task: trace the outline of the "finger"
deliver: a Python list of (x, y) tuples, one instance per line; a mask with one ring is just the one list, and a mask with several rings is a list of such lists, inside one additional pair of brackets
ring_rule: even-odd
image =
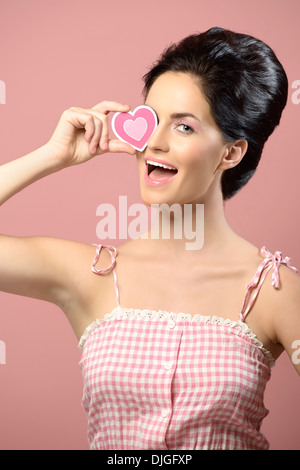
[(112, 153), (127, 153), (131, 155), (135, 155), (136, 154), (136, 150), (130, 145), (126, 143), (116, 139), (113, 139), (108, 141), (108, 151)]
[(89, 150), (91, 154), (95, 154), (97, 151), (101, 137), (102, 133), (103, 122), (99, 119), (94, 116), (91, 118), (93, 119), (94, 127), (94, 133), (90, 142), (89, 146)]
[(108, 120), (106, 116), (103, 116), (102, 121), (102, 132), (100, 141), (99, 146), (101, 149), (104, 152), (108, 150), (109, 133), (109, 129)]
[(64, 117), (66, 121), (73, 125), (76, 129), (81, 129), (85, 128), (87, 122), (91, 115), (84, 110), (80, 108), (74, 108), (74, 107), (64, 111), (64, 112), (62, 116)]
[(107, 114), (110, 112), (127, 112), (130, 110), (130, 106), (126, 104), (124, 104), (114, 101), (104, 101), (100, 103), (99, 103), (90, 109), (103, 114)]
[(105, 115), (101, 115), (101, 119), (96, 118), (98, 117), (93, 116), (94, 127), (95, 129), (91, 142), (90, 146), (90, 150), (94, 153), (95, 153), (98, 147), (104, 152), (108, 150), (109, 130), (108, 121), (106, 116)]
[(90, 143), (95, 132), (95, 125), (93, 116), (89, 116), (89, 117), (86, 122), (85, 127), (85, 137), (86, 141)]

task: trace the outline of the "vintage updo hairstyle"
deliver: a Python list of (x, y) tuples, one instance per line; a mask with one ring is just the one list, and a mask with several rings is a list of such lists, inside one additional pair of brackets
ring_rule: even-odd
[(286, 74), (281, 64), (270, 47), (263, 42), (249, 35), (234, 32), (218, 27), (214, 27), (205, 32), (191, 35), (167, 48), (158, 60), (144, 77), (144, 96), (146, 97), (153, 83), (159, 76), (168, 71), (189, 73), (197, 79), (201, 90), (209, 103), (213, 118), (228, 143), (242, 138), (248, 142), (247, 152), (239, 164), (232, 168), (224, 171), (221, 180), (221, 187), (224, 200), (229, 199), (246, 184), (254, 173), (260, 160), (264, 144), (280, 121), (281, 115), (287, 101), (288, 89), (288, 82)]

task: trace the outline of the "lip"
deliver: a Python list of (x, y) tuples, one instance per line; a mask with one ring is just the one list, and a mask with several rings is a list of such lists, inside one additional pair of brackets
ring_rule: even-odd
[(155, 162), (172, 167), (173, 169), (177, 170), (177, 168), (170, 164), (170, 162), (165, 161), (161, 159), (154, 158), (149, 156), (145, 156), (144, 159), (146, 165), (147, 160), (151, 160), (151, 161)]
[[(144, 182), (149, 186), (154, 187), (158, 187), (163, 186), (167, 184), (173, 180), (176, 176), (178, 172), (178, 171), (177, 168), (172, 165), (168, 162), (160, 159), (149, 157), (151, 156), (145, 156), (144, 159), (145, 163), (144, 178)], [(148, 173), (147, 160), (150, 160), (154, 162), (160, 163), (160, 164), (169, 166), (177, 170), (177, 172), (175, 175), (168, 177), (159, 179), (159, 180), (150, 179)]]

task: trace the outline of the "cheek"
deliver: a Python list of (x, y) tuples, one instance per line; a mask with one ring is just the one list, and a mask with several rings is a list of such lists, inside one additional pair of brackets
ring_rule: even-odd
[(199, 161), (204, 152), (203, 151), (203, 147), (196, 141), (194, 142), (188, 139), (187, 138), (185, 143), (184, 141), (172, 146), (171, 151), (178, 162), (179, 165), (182, 165), (182, 167), (190, 167), (196, 165)]
[(181, 155), (182, 169), (199, 171), (207, 173), (215, 172), (222, 154), (222, 149), (218, 142), (210, 141), (202, 141), (201, 143), (197, 142), (188, 145), (182, 146), (181, 151)]
[(183, 148), (181, 153), (180, 164), (182, 170), (187, 172), (196, 171), (202, 170), (209, 165), (210, 156), (207, 148), (199, 147), (199, 144), (194, 146), (186, 146), (186, 148)]

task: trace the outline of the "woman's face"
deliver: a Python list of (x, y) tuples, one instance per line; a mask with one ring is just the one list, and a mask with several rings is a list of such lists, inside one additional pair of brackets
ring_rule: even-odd
[[(210, 107), (193, 78), (189, 74), (178, 72), (168, 72), (158, 77), (150, 89), (144, 104), (149, 106), (156, 112), (158, 120), (158, 126), (148, 142), (146, 149), (142, 152), (137, 152), (137, 158), (140, 177), (140, 183), (141, 197), (146, 204), (172, 204), (203, 203), (214, 191), (221, 191), (219, 181), (224, 167), (224, 158), (228, 153), (228, 149), (220, 131), (211, 116)], [(147, 161), (172, 166), (174, 170), (166, 169), (148, 164)]]

